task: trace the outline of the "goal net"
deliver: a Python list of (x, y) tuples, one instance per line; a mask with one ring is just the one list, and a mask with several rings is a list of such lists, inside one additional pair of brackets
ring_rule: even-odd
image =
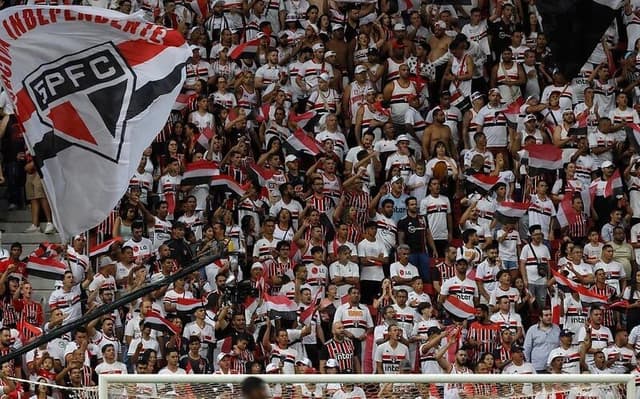
[[(635, 376), (628, 374), (618, 375), (606, 374), (600, 375), (576, 374), (516, 375), (488, 374), (410, 374), (388, 375), (302, 374), (288, 375), (256, 375), (264, 380), (270, 397), (276, 399), (305, 399), (320, 398), (343, 399), (347, 398), (356, 399), (374, 398), (385, 399), (473, 399), (503, 398), (524, 399), (639, 399), (636, 395)], [(235, 399), (241, 397), (240, 385), (247, 375), (99, 375), (98, 399), (145, 399), (160, 398), (201, 399)]]

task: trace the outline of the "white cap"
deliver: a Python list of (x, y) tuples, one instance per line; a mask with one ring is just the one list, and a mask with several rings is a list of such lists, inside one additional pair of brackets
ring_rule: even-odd
[(367, 71), (367, 68), (363, 65), (357, 65), (355, 69), (355, 74), (362, 73)]
[(276, 371), (279, 371), (280, 369), (279, 367), (272, 363), (269, 363), (266, 367), (266, 373), (272, 373)]
[(401, 134), (396, 138), (396, 142), (405, 141), (410, 141), (410, 140), (409, 136), (405, 134)]
[(574, 111), (570, 108), (565, 109), (562, 113), (562, 115), (568, 114), (572, 114), (575, 115)]
[(312, 46), (312, 49), (314, 52), (320, 50), (324, 50), (325, 47), (323, 43), (317, 43)]
[(336, 359), (331, 358), (326, 361), (325, 367), (328, 368), (338, 368), (338, 363), (336, 360)]
[(442, 29), (446, 29), (446, 23), (443, 21), (440, 20), (435, 22), (434, 27), (437, 27)]
[(489, 94), (495, 93), (499, 95), (501, 95), (500, 90), (496, 88), (493, 88), (489, 90)]
[(615, 167), (615, 166), (611, 161), (607, 160), (605, 160), (601, 165), (601, 169)]
[(285, 23), (286, 22), (297, 22), (298, 20), (297, 15), (294, 13), (290, 13), (286, 15)]
[(472, 102), (483, 97), (484, 96), (481, 92), (477, 91), (473, 92), (470, 97)]
[(315, 24), (311, 23), (307, 23), (309, 24), (307, 26), (311, 27), (316, 34), (319, 33), (319, 29), (318, 28)]
[(290, 154), (285, 157), (285, 163), (298, 161), (298, 157), (292, 154)]
[(527, 103), (531, 100), (534, 99), (538, 100), (539, 99), (537, 95), (531, 95), (526, 98), (525, 103)]
[(308, 358), (302, 358), (296, 362), (296, 365), (300, 365), (301, 364), (308, 367), (312, 367), (312, 363), (310, 359)]
[(228, 353), (222, 352), (220, 353), (219, 353), (217, 357), (217, 361), (218, 363), (224, 359), (226, 357), (231, 355)]
[(319, 75), (318, 78), (324, 81), (328, 82), (330, 79), (330, 78), (329, 74), (325, 73), (323, 73)]
[(531, 121), (535, 121), (537, 120), (535, 116), (536, 115), (531, 114), (527, 114), (524, 119), (524, 123)]
[(335, 56), (337, 55), (335, 51), (330, 50), (326, 52), (325, 51), (324, 57), (325, 59), (331, 56)]
[(262, 264), (263, 263), (257, 262), (256, 262), (252, 264), (251, 269), (251, 270), (259, 268), (260, 269), (264, 270), (264, 268)]
[(391, 183), (395, 183), (399, 181), (403, 181), (403, 180), (402, 176), (399, 176), (398, 175), (394, 176), (391, 180)]
[(192, 51), (196, 51), (197, 49), (199, 52), (201, 48), (199, 46), (195, 45), (190, 45), (190, 50)]
[(393, 30), (396, 31), (404, 31), (406, 28), (404, 24), (402, 23), (396, 23), (395, 25), (394, 23)]
[(112, 260), (109, 256), (105, 256), (100, 259), (99, 269), (100, 268), (115, 264), (116, 262)]
[(376, 18), (376, 15), (373, 13), (371, 13), (359, 18), (359, 26), (362, 26), (371, 23), (375, 22)]
[(344, 25), (339, 23), (332, 23), (331, 26), (332, 31), (342, 30), (344, 29)]

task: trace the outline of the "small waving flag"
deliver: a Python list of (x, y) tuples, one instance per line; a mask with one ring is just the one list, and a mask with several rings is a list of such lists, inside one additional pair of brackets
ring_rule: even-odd
[(263, 297), (266, 308), (270, 315), (274, 317), (279, 317), (286, 320), (297, 320), (297, 315), (298, 305), (294, 301), (290, 299), (285, 296), (277, 295), (279, 296), (274, 296), (264, 293)]
[(620, 174), (619, 169), (616, 168), (612, 176), (608, 179), (605, 187), (604, 192), (605, 197), (610, 197), (618, 194), (621, 189), (622, 191), (623, 185), (622, 180)]
[(200, 132), (196, 140), (199, 145), (206, 149), (209, 149), (210, 145), (209, 146), (210, 141), (214, 134), (213, 130), (212, 129), (207, 127), (200, 130)]
[(582, 302), (585, 303), (603, 303), (605, 304), (609, 302), (609, 298), (606, 296), (597, 294), (578, 283), (571, 280), (567, 277), (551, 268), (550, 269), (554, 278), (558, 284), (568, 288), (573, 291), (578, 293)]
[(104, 242), (95, 246), (91, 247), (89, 251), (89, 257), (94, 257), (104, 255), (109, 253), (112, 245), (117, 242), (123, 242), (122, 238), (118, 237), (116, 237), (112, 239)]
[(527, 212), (530, 205), (529, 202), (524, 203), (508, 201), (503, 202), (499, 203), (494, 214), (495, 219), (501, 223), (512, 223), (516, 224)]
[(297, 114), (294, 112), (289, 112), (289, 121), (293, 123), (296, 129), (302, 129), (309, 132), (313, 132), (315, 126), (318, 122), (322, 114), (318, 114), (314, 111), (308, 111), (301, 114)]
[(578, 215), (572, 205), (572, 197), (566, 194), (562, 201), (559, 203), (556, 217), (561, 228), (571, 225), (576, 223)]
[(305, 133), (302, 129), (298, 129), (284, 142), (285, 146), (289, 149), (291, 153), (298, 154), (305, 154), (309, 155), (314, 156), (318, 155), (321, 151), (320, 147), (316, 140)]
[(229, 192), (234, 193), (240, 196), (244, 196), (246, 191), (244, 187), (239, 184), (234, 180), (230, 177), (225, 175), (218, 175), (212, 177), (210, 182), (210, 186), (217, 190), (219, 189)]
[(267, 181), (272, 178), (275, 174), (275, 172), (254, 163), (248, 164), (247, 172), (251, 179), (258, 183), (259, 187), (266, 187)]
[(233, 47), (232, 48), (229, 53), (229, 57), (234, 60), (241, 59), (245, 59), (252, 58), (256, 55), (260, 42), (261, 36), (246, 42)]
[(625, 128), (628, 140), (633, 145), (635, 150), (636, 150), (636, 154), (640, 152), (640, 125), (636, 124), (630, 124), (625, 127)]
[(216, 161), (200, 160), (191, 163), (187, 165), (181, 181), (181, 186), (194, 186), (204, 184), (209, 184), (212, 177), (220, 174), (219, 166)]
[(477, 173), (466, 177), (466, 182), (474, 186), (475, 186), (477, 192), (481, 194), (485, 195), (497, 184), (499, 180), (499, 176), (494, 176), (486, 174)]
[(205, 306), (203, 300), (199, 298), (177, 298), (176, 303), (176, 311), (179, 313), (192, 313), (198, 308)]
[(180, 335), (180, 328), (157, 312), (155, 311), (148, 311), (144, 319), (144, 324), (149, 326), (153, 330), (159, 331), (164, 333), (168, 333), (172, 335)]
[(468, 319), (472, 318), (475, 314), (475, 308), (460, 299), (454, 295), (448, 295), (443, 305), (444, 309), (453, 316), (454, 316), (460, 319)]
[(525, 102), (523, 97), (519, 97), (508, 105), (503, 112), (507, 120), (510, 125), (515, 126), (517, 123), (518, 118), (520, 114), (520, 109)]
[(541, 172), (555, 172), (563, 168), (562, 150), (559, 148), (551, 144), (530, 144), (524, 148), (528, 151), (529, 159), (529, 172), (531, 176), (536, 175)]
[(62, 280), (67, 268), (66, 264), (65, 264), (54, 257), (45, 258), (30, 256), (27, 262), (27, 270), (30, 275), (37, 276), (45, 279), (56, 280)]

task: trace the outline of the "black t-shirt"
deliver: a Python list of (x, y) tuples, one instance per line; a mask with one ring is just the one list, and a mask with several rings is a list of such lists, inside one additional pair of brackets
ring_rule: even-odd
[(428, 228), (427, 220), (421, 215), (414, 217), (407, 215), (397, 223), (397, 230), (405, 233), (405, 243), (410, 247), (411, 253), (421, 253), (426, 252), (426, 232)]

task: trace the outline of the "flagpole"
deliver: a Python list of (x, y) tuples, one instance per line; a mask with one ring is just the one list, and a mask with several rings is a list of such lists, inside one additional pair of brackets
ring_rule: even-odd
[(74, 330), (78, 327), (106, 314), (110, 314), (116, 309), (132, 302), (145, 295), (170, 284), (180, 278), (182, 278), (222, 257), (217, 255), (215, 256), (209, 256), (200, 258), (190, 265), (181, 269), (175, 273), (157, 282), (149, 284), (107, 305), (100, 306), (87, 314), (72, 322), (61, 326), (8, 354), (0, 357), (0, 365), (10, 361), (52, 340), (61, 336), (66, 333)]

